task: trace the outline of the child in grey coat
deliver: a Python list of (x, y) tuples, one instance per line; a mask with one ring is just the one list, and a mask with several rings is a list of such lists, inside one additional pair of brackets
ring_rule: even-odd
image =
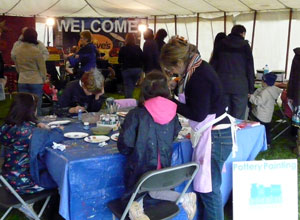
[(270, 73), (263, 75), (262, 80), (263, 80), (262, 87), (256, 90), (253, 94), (249, 95), (249, 101), (254, 105), (251, 112), (255, 119), (265, 126), (266, 129), (267, 143), (269, 146), (271, 142), (270, 132), (271, 126), (271, 122), (273, 114), (275, 102), (279, 95), (280, 95), (281, 91), (282, 90), (275, 86), (274, 85), (277, 77), (276, 74)]

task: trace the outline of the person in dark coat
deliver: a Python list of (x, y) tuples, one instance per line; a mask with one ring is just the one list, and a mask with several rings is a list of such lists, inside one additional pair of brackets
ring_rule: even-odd
[(252, 94), (254, 91), (254, 66), (252, 52), (248, 42), (244, 39), (246, 32), (245, 26), (239, 25), (235, 25), (232, 29), (230, 34), (224, 39), (220, 43), (216, 48), (214, 54), (210, 63), (214, 68), (218, 74), (222, 82), (224, 89), (225, 94), (224, 101), (225, 106), (229, 106), (229, 114), (236, 118), (244, 119), (248, 100), (248, 94)]
[(300, 48), (295, 48), (294, 50), (295, 54), (294, 58), (293, 58), (288, 86), (287, 93), (287, 97), (292, 100), (292, 104), (294, 108), (294, 114), (292, 119), (293, 123), (296, 127), (300, 127)]
[(145, 41), (143, 48), (144, 69), (144, 70), (146, 74), (151, 71), (155, 69), (159, 70), (160, 69), (159, 60), (159, 52), (158, 47), (154, 39), (153, 31), (152, 30), (148, 28), (144, 33), (144, 37)]
[(161, 50), (161, 49), (165, 44), (164, 40), (168, 35), (165, 29), (159, 29), (156, 34), (155, 37), (155, 41), (156, 41), (159, 52), (160, 54)]
[(171, 161), (173, 149), (173, 142), (181, 129), (180, 123), (176, 114), (177, 105), (169, 99), (170, 97), (170, 92), (168, 88), (167, 79), (161, 72), (151, 72), (146, 77), (142, 85), (139, 105), (127, 114), (123, 124), (122, 124), (117, 146), (121, 154), (126, 155), (127, 159), (125, 170), (125, 183), (126, 191), (130, 192), (139, 179), (145, 172), (171, 166)]
[(136, 84), (140, 77), (143, 70), (142, 71), (143, 61), (143, 53), (139, 46), (137, 45), (136, 44), (135, 35), (132, 33), (128, 33), (126, 36), (125, 45), (120, 49), (118, 61), (122, 66), (122, 75), (124, 84), (125, 98), (132, 98), (133, 96), (133, 92)]
[(66, 116), (72, 114), (76, 114), (80, 111), (97, 112), (100, 110), (105, 99), (103, 95), (104, 93), (104, 78), (100, 72), (96, 69), (92, 70), (94, 71), (84, 73), (80, 80), (71, 81), (67, 86), (62, 95), (59, 97), (57, 113), (59, 115), (64, 115)]
[(80, 45), (81, 47), (77, 53), (73, 56), (68, 57), (71, 66), (74, 67), (77, 72), (74, 74), (77, 74), (77, 78), (81, 78), (84, 72), (90, 71), (90, 70), (95, 68), (96, 66), (96, 59), (99, 55), (99, 54), (95, 46), (92, 42), (92, 35), (90, 31), (84, 31), (80, 33)]

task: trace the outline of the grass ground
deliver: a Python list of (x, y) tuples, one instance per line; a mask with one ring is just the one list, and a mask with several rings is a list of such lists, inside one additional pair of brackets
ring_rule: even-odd
[[(277, 139), (272, 142), (272, 148), (264, 152), (262, 152), (257, 156), (256, 160), (260, 160), (265, 159), (265, 160), (280, 159), (290, 159), (297, 158), (297, 154), (293, 151), (296, 146), (296, 137), (290, 134), (290, 131), (287, 131)], [(9, 98), (4, 101), (0, 101), (0, 124), (7, 113), (11, 102)], [(23, 214), (18, 211), (19, 210), (14, 210), (11, 214), (6, 220), (24, 220), (26, 219)], [(230, 199), (225, 208), (225, 220), (232, 220), (232, 202)], [(109, 97), (113, 97), (116, 99), (124, 98), (124, 96), (120, 94), (105, 94)], [(59, 220), (60, 218), (57, 214), (55, 218), (49, 218), (49, 214), (46, 213), (45, 217), (43, 219), (55, 220)], [(298, 188), (299, 190), (300, 176), (299, 174), (300, 162), (298, 158)], [(138, 98), (139, 94), (139, 90), (134, 90), (134, 98)], [(275, 122), (278, 118), (274, 117), (273, 121)], [(300, 198), (299, 191), (298, 194), (298, 202)], [(3, 212), (0, 210), (0, 214)], [(299, 213), (300, 208), (298, 208)], [(48, 213), (52, 211), (48, 211)], [(281, 128), (277, 129), (280, 130)]]

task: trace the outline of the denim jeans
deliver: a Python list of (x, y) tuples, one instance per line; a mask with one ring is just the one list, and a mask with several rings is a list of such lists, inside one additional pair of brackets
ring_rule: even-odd
[(231, 129), (230, 127), (226, 129), (216, 130), (212, 130), (211, 134), (212, 136), (211, 164), (212, 189), (212, 192), (208, 193), (197, 193), (201, 210), (203, 211), (201, 214), (199, 219), (204, 220), (223, 220), (224, 218), (223, 208), (222, 201), (222, 197), (220, 188), (222, 181), (222, 171), (224, 163), (230, 154), (232, 150), (232, 144)]
[(25, 84), (19, 83), (18, 86), (18, 91), (21, 92), (25, 92), (32, 93), (38, 96), (37, 113), (40, 117), (41, 113), (42, 98), (43, 92), (43, 84)]
[(129, 68), (122, 71), (122, 75), (124, 83), (124, 86), (125, 98), (131, 98), (133, 97), (133, 93), (135, 86), (135, 85), (140, 77), (141, 73), (142, 73), (142, 69), (140, 68)]

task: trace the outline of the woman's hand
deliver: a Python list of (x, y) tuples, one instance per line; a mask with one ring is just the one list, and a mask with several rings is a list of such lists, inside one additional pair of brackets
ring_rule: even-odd
[(95, 100), (99, 100), (100, 96), (102, 96), (103, 95), (105, 91), (104, 92), (104, 87), (103, 85), (101, 92), (100, 92), (96, 94), (95, 95)]
[(69, 109), (69, 113), (78, 113), (81, 108), (82, 113), (83, 112), (87, 110), (83, 107), (81, 106), (75, 106), (77, 107), (73, 107)]

